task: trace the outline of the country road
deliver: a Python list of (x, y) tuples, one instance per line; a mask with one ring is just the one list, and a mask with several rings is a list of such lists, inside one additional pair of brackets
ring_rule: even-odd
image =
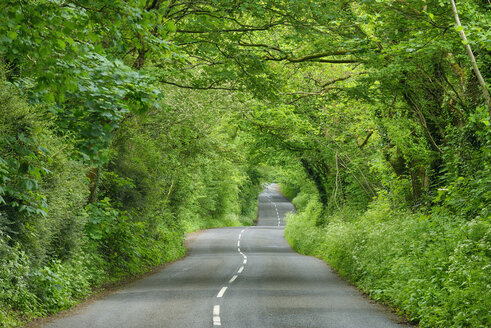
[(200, 328), (217, 326), (234, 328), (289, 327), (370, 328), (405, 327), (397, 317), (382, 307), (366, 299), (352, 286), (341, 279), (323, 262), (315, 258), (299, 255), (292, 250), (284, 238), (285, 214), (293, 210), (292, 204), (277, 191), (275, 185), (269, 185), (259, 197), (259, 216), (257, 226), (211, 229), (198, 234), (189, 244), (189, 255), (183, 259), (167, 266), (159, 272), (132, 283), (99, 300), (94, 302), (67, 316), (50, 321), (43, 327), (85, 327), (175, 327), (179, 328), (194, 327)]

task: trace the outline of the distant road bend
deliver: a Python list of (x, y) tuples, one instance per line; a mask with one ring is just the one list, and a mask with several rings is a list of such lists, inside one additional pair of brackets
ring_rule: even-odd
[(292, 250), (284, 238), (285, 214), (293, 210), (293, 206), (277, 189), (277, 185), (269, 185), (259, 197), (259, 217), (257, 226), (213, 229), (202, 232), (190, 243), (189, 256), (166, 267), (153, 275), (130, 284), (66, 317), (55, 319), (44, 326), (49, 328), (128, 327), (174, 327), (179, 328), (194, 327), (198, 328), (220, 326), (230, 328), (293, 327), (366, 328), (407, 327), (397, 317), (382, 307), (367, 300), (353, 287), (341, 279), (323, 262), (315, 258), (299, 255)]

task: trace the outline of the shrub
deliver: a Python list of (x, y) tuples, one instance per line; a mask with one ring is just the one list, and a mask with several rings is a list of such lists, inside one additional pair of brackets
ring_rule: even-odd
[[(356, 284), (374, 298), (390, 304), (424, 327), (488, 327), (491, 323), (489, 311), (491, 300), (485, 292), (491, 283), (491, 253), (491, 225), (488, 219), (479, 216), (469, 219), (450, 214), (447, 208), (436, 207), (428, 214), (401, 209), (391, 209), (383, 196), (371, 204), (370, 208), (355, 219), (345, 218), (342, 211), (328, 217), (324, 226), (319, 226), (315, 224), (318, 215), (323, 215), (320, 204), (313, 194), (305, 206), (299, 207), (300, 213), (290, 215), (285, 232), (287, 239), (294, 249), (304, 254), (315, 255), (327, 261), (342, 275)], [(298, 199), (294, 199), (295, 204), (304, 204), (305, 195), (299, 192)]]

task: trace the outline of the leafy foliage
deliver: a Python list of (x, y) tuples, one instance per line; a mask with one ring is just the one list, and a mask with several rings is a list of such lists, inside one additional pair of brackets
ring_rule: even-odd
[[(67, 307), (90, 292), (90, 288), (183, 255), (184, 232), (213, 226), (251, 224), (256, 212), (255, 197), (264, 178), (278, 179), (303, 212), (290, 224), (290, 240), (300, 249), (321, 254), (377, 298), (393, 303), (423, 325), (474, 326), (486, 321), (483, 308), (468, 306), (478, 301), (477, 289), (487, 281), (478, 269), (486, 260), (489, 195), (490, 115), (458, 30), (465, 30), (485, 83), (489, 83), (491, 62), (489, 2), (478, 0), (457, 3), (462, 26), (456, 29), (450, 3), (439, 0), (348, 1), (246, 0), (173, 1), (7, 0), (0, 3), (0, 60), (5, 69), (0, 86), (0, 270), (2, 288), (0, 321), (14, 326), (20, 317), (42, 315)], [(434, 262), (435, 270), (420, 271)], [(381, 244), (390, 252), (383, 258)], [(19, 279), (9, 279), (17, 269)]]
[[(258, 191), (259, 180), (249, 181), (245, 169), (231, 163), (240, 158), (236, 148), (241, 141), (232, 139), (225, 130), (216, 129), (224, 118), (210, 111), (209, 116), (217, 120), (216, 124), (203, 124), (202, 112), (196, 112), (185, 104), (155, 106), (149, 116), (127, 115), (105, 150), (107, 157), (96, 188), (97, 198), (95, 202), (89, 202), (89, 184), (86, 176), (91, 174), (93, 162), (81, 161), (75, 150), (79, 144), (74, 135), (55, 135), (52, 131), (61, 128), (47, 121), (55, 115), (48, 110), (30, 106), (17, 96), (13, 86), (3, 81), (1, 101), (6, 111), (1, 111), (2, 139), (2, 204), (0, 204), (1, 232), (2, 295), (0, 299), (2, 323), (8, 326), (17, 324), (25, 317), (44, 315), (68, 308), (91, 293), (92, 288), (128, 275), (137, 275), (148, 268), (183, 256), (185, 251), (183, 244), (184, 232), (215, 226), (249, 224), (255, 216), (254, 199)], [(216, 149), (229, 155), (229, 159), (225, 161), (214, 153)], [(181, 115), (184, 120), (180, 125), (174, 125)]]
[[(317, 256), (327, 261), (342, 274), (376, 299), (393, 305), (399, 312), (408, 316), (410, 320), (418, 322), (421, 327), (487, 327), (491, 319), (488, 312), (489, 300), (482, 292), (489, 283), (489, 235), (491, 231), (489, 221), (478, 217), (469, 221), (455, 216), (441, 213), (442, 208), (435, 208), (432, 214), (414, 213), (404, 210), (387, 207), (384, 199), (378, 199), (365, 214), (348, 208), (327, 218), (329, 224), (321, 228), (315, 226), (315, 220), (320, 214), (321, 205), (315, 198), (311, 198), (297, 216), (291, 216), (285, 233), (292, 246), (302, 253)], [(298, 206), (302, 206), (300, 193), (293, 201)]]

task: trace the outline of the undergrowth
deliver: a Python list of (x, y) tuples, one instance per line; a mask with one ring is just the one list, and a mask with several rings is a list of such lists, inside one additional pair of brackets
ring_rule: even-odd
[[(228, 161), (211, 157), (216, 142), (224, 142), (226, 137), (217, 133), (213, 138), (194, 138), (195, 129), (168, 131), (164, 119), (173, 113), (161, 112), (150, 118), (135, 116), (127, 120), (107, 151), (108, 162), (98, 167), (81, 160), (72, 139), (55, 128), (52, 114), (46, 108), (29, 105), (17, 93), (14, 87), (5, 81), (0, 73), (0, 327), (17, 327), (36, 317), (48, 316), (77, 304), (101, 286), (114, 283), (146, 272), (156, 266), (183, 257), (186, 251), (183, 242), (186, 233), (200, 229), (224, 226), (251, 225), (255, 216), (256, 205), (255, 200), (260, 188), (259, 177), (252, 178), (254, 171)], [(191, 139), (190, 143), (181, 144), (186, 137)], [(159, 129), (148, 129), (160, 124)]]
[[(325, 214), (316, 194), (302, 191), (292, 200), (300, 213), (290, 214), (285, 232), (287, 239), (294, 249), (301, 253), (318, 257), (328, 262), (341, 274), (375, 299), (389, 304), (414, 322), (418, 322), (421, 327), (490, 327), (491, 323), (489, 288), (491, 284), (491, 225), (486, 206), (479, 208), (477, 217), (467, 218), (453, 214), (445, 203), (435, 207), (428, 213), (400, 208), (393, 208), (386, 197), (381, 196), (371, 204), (366, 211), (356, 211), (346, 207), (329, 215)], [(322, 221), (328, 223), (321, 225), (316, 224), (321, 215), (327, 216)]]

